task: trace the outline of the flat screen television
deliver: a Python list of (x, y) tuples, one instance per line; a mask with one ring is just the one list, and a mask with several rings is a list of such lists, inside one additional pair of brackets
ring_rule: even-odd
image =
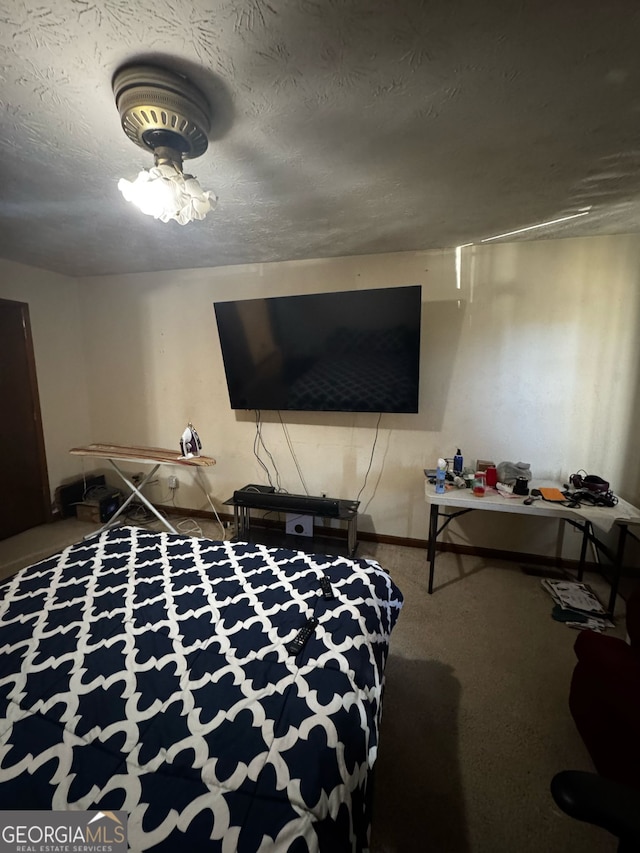
[(217, 302), (214, 306), (230, 400), (232, 409), (416, 413), (418, 408), (421, 302), (421, 285)]

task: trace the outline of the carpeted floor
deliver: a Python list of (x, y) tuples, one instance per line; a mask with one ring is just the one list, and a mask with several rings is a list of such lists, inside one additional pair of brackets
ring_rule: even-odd
[[(602, 853), (616, 850), (616, 842), (602, 830), (571, 820), (556, 807), (548, 791), (552, 776), (561, 769), (593, 769), (575, 729), (566, 703), (574, 661), (573, 646), (577, 632), (551, 619), (551, 600), (541, 586), (540, 577), (525, 573), (521, 565), (446, 554), (437, 555), (434, 595), (428, 596), (425, 555), (418, 550), (378, 545), (375, 559), (388, 568), (405, 597), (405, 605), (393, 635), (386, 675), (386, 689), (375, 789), (372, 853), (402, 853), (421, 850), (436, 853)], [(608, 588), (598, 578), (588, 578), (602, 598)], [(623, 621), (619, 617), (617, 629), (608, 633), (624, 636)]]
[[(372, 853), (542, 853), (613, 853), (617, 843), (602, 830), (571, 820), (556, 808), (548, 791), (552, 775), (563, 769), (592, 769), (569, 714), (567, 701), (576, 632), (551, 619), (551, 601), (537, 576), (512, 563), (446, 554), (438, 555), (434, 595), (428, 596), (425, 552), (419, 549), (363, 542), (357, 555), (374, 557), (388, 570), (405, 596), (405, 605), (393, 635), (387, 669), (380, 748), (376, 767)], [(96, 528), (73, 519), (45, 526), (0, 543), (0, 578), (67, 546)], [(617, 627), (611, 633), (624, 637), (623, 606), (619, 601)], [(603, 598), (608, 587), (596, 577), (586, 578)], [(205, 534), (219, 539), (220, 529), (206, 522), (201, 525)]]

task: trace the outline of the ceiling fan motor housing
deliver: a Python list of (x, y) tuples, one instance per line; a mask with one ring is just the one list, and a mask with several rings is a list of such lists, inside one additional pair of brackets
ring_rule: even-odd
[(144, 149), (153, 151), (160, 146), (172, 148), (181, 153), (184, 159), (192, 159), (200, 156), (207, 150), (210, 125), (208, 116), (209, 106), (203, 94), (183, 76), (149, 65), (135, 65), (120, 69), (114, 76), (113, 89), (124, 132), (136, 144)]

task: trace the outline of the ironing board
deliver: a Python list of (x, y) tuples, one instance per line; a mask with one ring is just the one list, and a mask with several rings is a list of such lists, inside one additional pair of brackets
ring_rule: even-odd
[[(166, 464), (201, 468), (215, 465), (215, 459), (205, 456), (183, 457), (177, 451), (163, 448), (98, 444), (92, 444), (82, 447), (72, 448), (69, 452), (73, 455), (106, 459), (112, 466), (132, 493), (123, 503), (116, 512), (98, 532), (102, 532), (113, 525), (124, 512), (135, 496), (154, 514), (171, 533), (179, 532), (157, 510), (149, 500), (143, 495), (142, 490), (152, 478), (160, 466)], [(151, 469), (138, 486), (132, 482), (117, 464), (119, 462), (132, 462), (152, 465)]]

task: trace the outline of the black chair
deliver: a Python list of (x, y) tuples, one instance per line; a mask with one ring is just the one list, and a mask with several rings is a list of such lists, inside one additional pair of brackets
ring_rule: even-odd
[(551, 783), (551, 793), (556, 803), (565, 813), (574, 818), (600, 827), (606, 830), (619, 840), (618, 853), (638, 853), (640, 849), (640, 790), (628, 787), (593, 773), (581, 771), (563, 771), (555, 775)]

